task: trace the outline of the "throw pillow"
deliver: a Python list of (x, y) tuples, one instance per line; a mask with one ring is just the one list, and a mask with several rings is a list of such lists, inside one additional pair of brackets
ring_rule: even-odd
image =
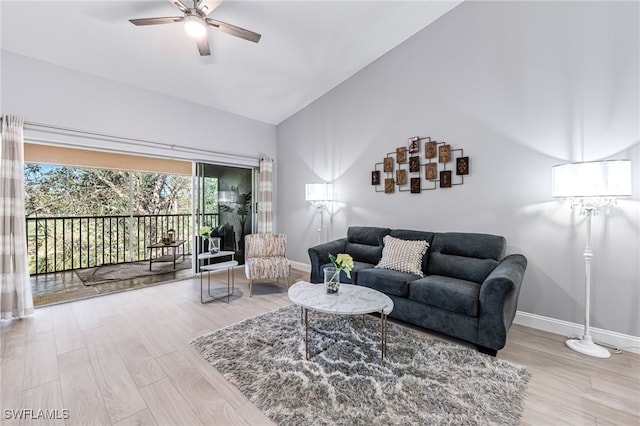
[(429, 242), (422, 240), (403, 240), (388, 235), (383, 238), (383, 246), (382, 257), (379, 262), (375, 267), (389, 269), (409, 273), (416, 275), (424, 276), (421, 268), (423, 256), (425, 255), (429, 246)]

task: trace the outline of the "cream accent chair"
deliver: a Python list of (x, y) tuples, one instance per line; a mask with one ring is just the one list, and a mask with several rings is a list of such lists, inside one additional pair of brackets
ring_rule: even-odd
[(245, 236), (245, 273), (249, 283), (250, 298), (252, 295), (252, 290), (254, 281), (267, 279), (271, 280), (275, 279), (279, 282), (279, 278), (285, 278), (287, 287), (289, 287), (289, 279), (291, 266), (289, 261), (286, 257), (286, 235), (282, 234), (262, 233), (250, 234)]

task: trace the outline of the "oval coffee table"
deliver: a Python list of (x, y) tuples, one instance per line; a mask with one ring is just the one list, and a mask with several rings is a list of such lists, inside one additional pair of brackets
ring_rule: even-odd
[(394, 305), (392, 300), (386, 295), (376, 290), (366, 287), (348, 284), (341, 284), (338, 293), (326, 294), (323, 284), (312, 284), (301, 280), (289, 288), (288, 295), (291, 301), (302, 308), (303, 319), (305, 326), (305, 343), (306, 359), (309, 360), (309, 351), (308, 336), (309, 332), (308, 321), (308, 310), (341, 315), (362, 315), (376, 312), (380, 313), (381, 323), (381, 356), (384, 357), (386, 353), (386, 338), (387, 316), (393, 309)]

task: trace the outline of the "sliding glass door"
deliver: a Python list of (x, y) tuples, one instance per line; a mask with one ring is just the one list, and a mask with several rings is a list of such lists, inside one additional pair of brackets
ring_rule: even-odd
[[(255, 220), (255, 212), (252, 207), (255, 182), (255, 169), (201, 163), (197, 163), (195, 167), (194, 192), (194, 213), (195, 229), (199, 230), (202, 226), (208, 226), (212, 235), (220, 238), (220, 250), (235, 251), (235, 257), (240, 264), (244, 264), (244, 235), (253, 232)], [(203, 242), (202, 237), (196, 236), (195, 246), (198, 254), (208, 249)], [(196, 272), (199, 272), (199, 265), (196, 261)]]

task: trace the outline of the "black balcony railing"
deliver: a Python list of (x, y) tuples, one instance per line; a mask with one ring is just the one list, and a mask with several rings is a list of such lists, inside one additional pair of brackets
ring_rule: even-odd
[[(185, 240), (184, 250), (186, 254), (192, 254), (193, 244), (191, 220), (191, 214), (164, 214), (166, 215), (102, 216), (54, 217), (40, 218), (27, 218), (27, 244), (30, 274), (34, 275), (129, 262), (149, 260), (150, 252), (146, 245), (160, 241), (170, 230), (174, 231), (175, 239)], [(202, 220), (209, 226), (218, 226), (218, 214), (206, 214)]]

